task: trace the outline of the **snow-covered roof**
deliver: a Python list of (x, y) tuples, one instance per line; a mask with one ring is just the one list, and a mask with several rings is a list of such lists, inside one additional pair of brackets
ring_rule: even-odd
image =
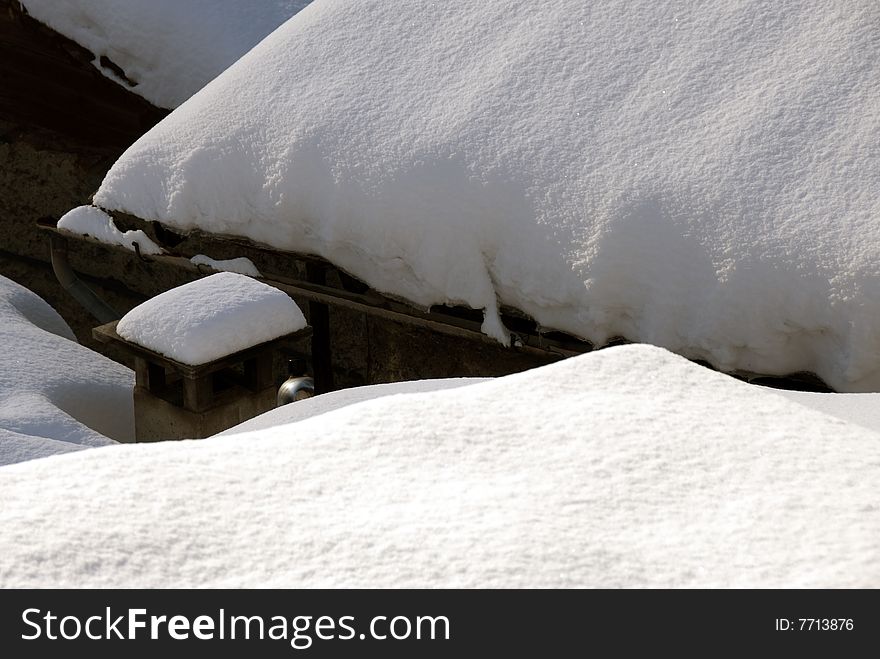
[(383, 396), (294, 423), (237, 435), (200, 440), (102, 448), (0, 468), (0, 586), (85, 586), (486, 587), (571, 586), (876, 587), (880, 581), (877, 545), (880, 529), (876, 484), (880, 479), (880, 434), (793, 404), (780, 395), (724, 376), (651, 346), (625, 346), (595, 352), (524, 373), (443, 391)]
[(132, 403), (133, 372), (99, 354), (79, 345), (66, 323), (49, 305), (32, 292), (0, 275), (0, 414), (0, 465), (97, 446), (115, 444), (112, 438), (130, 442), (134, 436), (134, 419)]
[[(220, 73), (269, 33), (308, 4), (310, 0), (20, 0), (31, 16), (90, 50), (95, 56), (95, 65), (105, 74), (160, 107), (171, 108), (179, 105)], [(100, 61), (102, 56), (121, 69), (128, 81), (122, 80), (114, 69)]]
[(420, 304), (455, 303), (485, 310), (485, 333), (508, 340), (497, 310), (501, 303), (525, 311), (543, 325), (601, 343), (618, 334), (709, 361), (721, 369), (777, 374), (813, 371), (839, 391), (880, 390), (880, 148), (878, 4), (870, 1), (774, 3), (758, 1), (584, 3), (579, 0), (538, 3), (528, 0), (386, 2), (322, 0), (289, 21), (130, 148), (107, 174), (94, 203), (176, 227), (242, 236), (283, 249), (319, 254), (380, 290)]
[(232, 272), (220, 272), (166, 291), (150, 299), (128, 312), (118, 323), (115, 331), (124, 339), (185, 364), (197, 365), (206, 363), (303, 329), (307, 324), (302, 312), (286, 293), (245, 275)]

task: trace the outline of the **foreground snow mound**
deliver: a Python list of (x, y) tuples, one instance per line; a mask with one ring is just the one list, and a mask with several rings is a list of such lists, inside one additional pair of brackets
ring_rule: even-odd
[(880, 511), (875, 492), (880, 473), (880, 436), (698, 366), (657, 348), (627, 345), (496, 380), (442, 391), (381, 397), (285, 426), (202, 441), (128, 445), (0, 468), (0, 586), (282, 586), (287, 587), (378, 586), (519, 587), (605, 586), (880, 587)]
[[(201, 88), (277, 27), (308, 4), (310, 0), (92, 0), (20, 0), (30, 15), (94, 53), (96, 66), (109, 77), (127, 86), (134, 82), (132, 90), (156, 105), (168, 108), (176, 107)], [(106, 57), (123, 70), (129, 82), (122, 81), (113, 70), (100, 62), (100, 57)]]
[(97, 204), (180, 227), (244, 236), (276, 247), (319, 254), (378, 288), (424, 306), (448, 301), (486, 310), (485, 332), (506, 342), (507, 335), (496, 314), (498, 302), (526, 311), (541, 324), (602, 343), (616, 335), (659, 345), (720, 367), (772, 374), (813, 371), (839, 390), (880, 390), (880, 117), (875, 102), (880, 93), (880, 42), (874, 37), (880, 6), (874, 1), (773, 3), (758, 1), (584, 3), (580, 0), (358, 1), (325, 0), (294, 17), (213, 83), (136, 143), (112, 168), (95, 198)]
[(238, 273), (224, 272), (211, 275), (167, 291), (150, 299), (128, 312), (118, 323), (116, 331), (122, 338), (186, 364), (203, 364), (303, 329), (307, 324), (301, 310), (287, 294), (273, 287)]
[(0, 465), (96, 446), (115, 444), (113, 440), (132, 441), (134, 436), (132, 399), (133, 373), (128, 369), (78, 344), (72, 332), (60, 316), (38, 296), (0, 275), (0, 371)]

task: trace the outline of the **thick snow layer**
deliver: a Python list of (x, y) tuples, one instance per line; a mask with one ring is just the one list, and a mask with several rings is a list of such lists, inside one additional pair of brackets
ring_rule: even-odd
[(89, 236), (105, 243), (122, 246), (134, 252), (136, 244), (142, 254), (160, 254), (163, 250), (157, 245), (141, 230), (132, 230), (121, 232), (116, 226), (112, 218), (102, 210), (91, 206), (80, 206), (69, 211), (58, 221), (57, 228), (84, 236)]
[(122, 441), (132, 441), (134, 434), (132, 399), (133, 373), (128, 369), (78, 344), (71, 330), (56, 312), (40, 298), (20, 285), (0, 276), (0, 424), (0, 465), (93, 446), (102, 446), (115, 443), (111, 438)]
[(254, 277), (261, 277), (262, 275), (250, 259), (246, 257), (240, 257), (232, 259), (220, 260), (213, 259), (205, 255), (199, 254), (189, 260), (195, 265), (203, 265), (217, 271), (224, 271), (233, 272)]
[(0, 468), (0, 586), (121, 586), (448, 587), (609, 586), (870, 587), (880, 586), (880, 511), (875, 490), (880, 474), (880, 436), (649, 346), (626, 346), (600, 351), (528, 372), (449, 390), (381, 397), (286, 426), (201, 441), (127, 445)]
[[(95, 55), (94, 64), (107, 76), (131, 89), (157, 106), (175, 108), (234, 62), (274, 29), (308, 4), (308, 0), (20, 0), (30, 15), (88, 49)], [(101, 64), (100, 57), (106, 57), (122, 69), (129, 83), (120, 79), (115, 71)]]
[(320, 254), (379, 289), (424, 305), (451, 301), (486, 310), (486, 332), (506, 338), (495, 311), (499, 302), (527, 311), (543, 326), (567, 331), (601, 343), (616, 335), (663, 346), (722, 368), (773, 374), (813, 371), (838, 390), (880, 390), (880, 112), (880, 41), (876, 37), (880, 6), (875, 1), (772, 3), (761, 0), (600, 3), (518, 0), (389, 2), (324, 0), (291, 19), (205, 89), (134, 144), (110, 170), (95, 198), (97, 203), (171, 225), (243, 236), (281, 248)]
[(208, 362), (305, 328), (307, 323), (296, 303), (282, 291), (244, 275), (224, 271), (167, 291), (135, 307), (119, 321), (116, 331), (123, 338), (183, 363), (196, 365)]

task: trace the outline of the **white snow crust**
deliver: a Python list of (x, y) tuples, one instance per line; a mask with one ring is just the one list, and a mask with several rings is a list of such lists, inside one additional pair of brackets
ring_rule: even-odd
[(880, 391), (880, 112), (880, 42), (875, 38), (880, 6), (874, 1), (771, 3), (758, 1), (584, 3), (579, 0), (405, 2), (325, 0), (298, 14), (131, 147), (111, 169), (94, 199), (98, 204), (177, 227), (243, 236), (283, 249), (319, 254), (378, 289), (423, 305), (452, 302), (486, 310), (485, 332), (506, 342), (508, 336), (496, 312), (500, 302), (528, 313), (541, 324), (601, 343), (616, 335), (669, 348), (720, 368), (780, 375), (802, 370), (816, 373), (838, 391)]
[(141, 230), (130, 230), (122, 232), (117, 228), (112, 218), (101, 209), (91, 206), (80, 206), (69, 211), (58, 221), (57, 228), (80, 235), (88, 236), (105, 243), (122, 246), (135, 252), (135, 242), (142, 253), (147, 254), (160, 254), (164, 251)]
[(5, 277), (0, 276), (0, 414), (0, 465), (91, 447), (115, 444), (115, 440), (134, 441), (134, 420), (132, 402), (133, 373), (128, 369), (78, 344), (70, 329), (59, 315), (38, 296)]
[(30, 15), (94, 53), (96, 67), (113, 80), (128, 87), (112, 70), (101, 66), (100, 57), (105, 56), (122, 69), (128, 79), (136, 84), (130, 89), (159, 107), (172, 108), (178, 106), (230, 65), (268, 34), (308, 4), (308, 0), (20, 0)]
[(526, 587), (530, 586), (876, 587), (880, 584), (880, 512), (875, 491), (880, 474), (880, 434), (804, 408), (771, 392), (705, 369), (658, 348), (636, 345), (607, 349), (516, 375), (442, 391), (385, 396), (287, 425), (208, 440), (126, 445), (49, 458), (0, 468), (0, 587), (45, 586)]
[(119, 322), (115, 330), (123, 338), (183, 363), (196, 365), (212, 361), (239, 351), (302, 329), (308, 324), (295, 302), (280, 290), (241, 274), (224, 271), (169, 290), (148, 300), (130, 311)]

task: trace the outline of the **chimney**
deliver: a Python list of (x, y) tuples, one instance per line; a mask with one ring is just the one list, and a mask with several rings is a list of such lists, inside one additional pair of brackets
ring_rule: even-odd
[(92, 335), (98, 340), (114, 344), (134, 358), (136, 379), (134, 394), (136, 442), (191, 438), (205, 438), (276, 407), (277, 383), (283, 376), (275, 371), (276, 353), (290, 352), (292, 343), (310, 335), (311, 331), (296, 304), (282, 291), (243, 275), (220, 273), (162, 293), (134, 309), (121, 319), (95, 328)]

